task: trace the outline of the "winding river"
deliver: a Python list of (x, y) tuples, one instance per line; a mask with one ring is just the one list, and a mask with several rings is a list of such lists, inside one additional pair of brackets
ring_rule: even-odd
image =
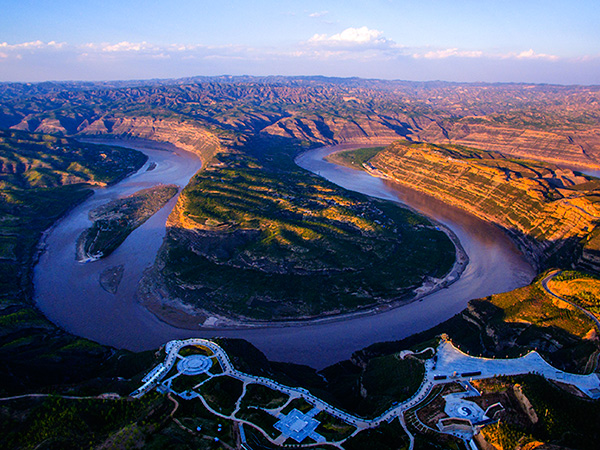
[[(175, 203), (176, 198), (130, 235), (122, 245), (108, 257), (91, 263), (75, 262), (75, 242), (80, 233), (91, 224), (87, 217), (90, 210), (109, 201), (159, 183), (185, 185), (200, 167), (200, 161), (196, 156), (169, 145), (142, 141), (109, 141), (114, 144), (141, 150), (149, 156), (147, 164), (136, 173), (114, 186), (96, 190), (95, 194), (64, 217), (49, 231), (45, 239), (45, 250), (34, 270), (35, 299), (39, 307), (48, 318), (68, 331), (104, 344), (137, 351), (154, 348), (173, 338), (225, 336), (247, 339), (273, 360), (299, 363), (321, 368), (347, 358), (356, 350), (376, 342), (400, 339), (438, 324), (462, 310), (470, 299), (510, 290), (528, 284), (535, 273), (507, 236), (497, 228), (453, 207), (361, 172), (326, 162), (324, 156), (344, 148), (357, 148), (365, 145), (351, 145), (321, 148), (304, 153), (295, 161), (302, 167), (320, 175), (341, 186), (372, 196), (404, 203), (443, 224), (453, 231), (459, 239), (470, 261), (460, 279), (448, 287), (429, 295), (417, 302), (376, 314), (356, 316), (337, 321), (311, 323), (301, 326), (227, 330), (206, 330), (195, 331), (180, 329), (162, 322), (137, 302), (135, 296), (137, 285), (144, 270), (152, 264), (165, 234), (165, 222)], [(124, 265), (124, 276), (116, 295), (109, 294), (100, 287), (98, 277), (105, 268)], [(156, 169), (146, 170), (152, 162), (156, 163)]]

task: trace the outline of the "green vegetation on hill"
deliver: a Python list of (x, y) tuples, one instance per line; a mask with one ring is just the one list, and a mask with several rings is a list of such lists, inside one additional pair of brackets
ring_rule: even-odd
[(408, 298), (426, 277), (441, 277), (450, 270), (454, 261), (454, 246), (444, 233), (435, 229), (428, 220), (389, 202), (377, 201), (342, 189), (293, 165), (291, 158), (276, 152), (277, 143), (266, 140), (260, 145), (229, 154), (221, 154), (213, 164), (196, 175), (182, 193), (178, 207), (171, 219), (168, 237), (158, 257), (161, 273), (152, 273), (151, 278), (160, 276), (172, 296), (210, 312), (256, 319), (285, 319), (351, 311), (361, 307)]
[(236, 440), (231, 422), (217, 418), (206, 410), (199, 400), (181, 401), (177, 407), (168, 397), (151, 393), (138, 400), (122, 399), (67, 399), (56, 397), (21, 399), (3, 402), (0, 408), (0, 432), (2, 436), (1, 448), (20, 449), (38, 448), (71, 450), (105, 448), (141, 448), (153, 450), (175, 449), (192, 450), (229, 450), (235, 447)]
[(475, 356), (494, 357), (517, 357), (535, 349), (551, 364), (563, 370), (578, 373), (588, 373), (600, 349), (600, 343), (593, 332), (595, 325), (585, 314), (547, 294), (540, 285), (543, 273), (530, 285), (505, 293), (497, 294), (481, 299), (470, 301), (467, 308), (452, 318), (424, 332), (416, 334), (401, 341), (375, 344), (359, 352), (355, 356), (359, 361), (381, 355), (385, 355), (416, 346), (445, 332), (455, 345), (467, 353)]
[(50, 188), (81, 183), (106, 185), (117, 182), (140, 167), (148, 159), (142, 153), (117, 147), (83, 143), (67, 138), (58, 137), (46, 134), (33, 134), (20, 131), (0, 129), (0, 189), (17, 189)]
[(409, 440), (398, 419), (388, 422), (374, 429), (366, 429), (344, 443), (343, 448), (346, 450), (402, 450), (409, 448)]
[(542, 268), (557, 264), (567, 265), (577, 262), (583, 251), (582, 240), (588, 236), (596, 226), (596, 218), (600, 216), (600, 185), (592, 178), (552, 164), (509, 157), (497, 152), (480, 150), (456, 145), (439, 145), (398, 141), (368, 160), (368, 169), (378, 175), (382, 174), (407, 187), (431, 196), (467, 211), (474, 215), (498, 225), (506, 230), (534, 264)]
[(480, 388), (484, 394), (490, 392), (497, 394), (510, 393), (516, 389), (520, 391), (535, 413), (535, 415), (524, 415), (522, 411), (521, 400), (502, 402), (507, 406), (509, 415), (504, 414), (500, 422), (486, 426), (481, 432), (486, 441), (501, 450), (510, 450), (531, 443), (559, 446), (556, 448), (568, 448), (586, 450), (594, 449), (600, 436), (596, 421), (589, 419), (600, 416), (600, 401), (592, 401), (575, 396), (539, 376), (526, 375), (513, 377), (503, 377), (483, 382)]
[(401, 359), (395, 355), (386, 356), (375, 358), (369, 361), (362, 377), (362, 387), (366, 393), (366, 399), (372, 406), (370, 407), (379, 409), (379, 412), (383, 412), (394, 403), (403, 401), (409, 398), (417, 391), (421, 384), (425, 372), (423, 364), (418, 359), (412, 358)]
[(579, 449), (594, 449), (600, 436), (600, 430), (591, 418), (600, 417), (600, 402), (579, 398), (563, 390), (540, 377), (534, 376), (517, 377), (517, 382), (523, 384), (523, 391), (527, 396), (535, 410), (539, 412), (538, 416), (540, 420), (533, 430), (534, 436), (539, 436), (543, 441)]
[(250, 406), (259, 407), (267, 409), (274, 409), (283, 406), (290, 396), (279, 391), (276, 391), (266, 386), (257, 384), (248, 384), (246, 388), (246, 392), (241, 402), (241, 406)]
[(147, 189), (141, 190), (125, 198), (115, 200), (92, 211), (89, 215), (94, 224), (82, 233), (78, 240), (77, 247), (78, 259), (82, 260), (92, 257), (105, 257), (118, 248), (131, 232), (141, 225), (166, 204), (178, 191), (178, 187), (174, 185), (159, 185)]
[[(311, 142), (337, 142), (354, 137), (408, 137), (414, 140), (439, 140), (470, 141), (516, 148), (508, 141), (523, 137), (526, 149), (550, 150), (553, 156), (588, 159), (581, 152), (578, 144), (596, 141), (593, 133), (584, 133), (596, 129), (600, 119), (599, 89), (591, 86), (550, 86), (544, 85), (416, 82), (328, 78), (322, 77), (196, 77), (177, 80), (149, 80), (132, 82), (9, 84), (0, 85), (0, 126), (67, 134), (111, 133), (122, 117), (153, 117), (159, 119), (191, 120), (230, 139), (264, 130), (270, 133)], [(509, 139), (493, 140), (493, 134), (503, 131)], [(522, 130), (543, 130), (545, 134), (526, 132)]]
[(566, 271), (550, 280), (549, 285), (550, 289), (558, 295), (572, 301), (576, 304), (591, 312), (600, 319), (600, 277), (576, 271)]
[(315, 418), (315, 419), (321, 422), (315, 431), (330, 441), (339, 441), (348, 438), (356, 429), (356, 427), (347, 423), (346, 422), (323, 411), (320, 411)]
[(350, 151), (343, 151), (335, 153), (326, 158), (326, 159), (335, 163), (358, 169), (362, 169), (362, 165), (368, 161), (381, 151), (385, 150), (385, 147), (371, 147), (367, 148), (362, 148)]
[(211, 407), (222, 414), (229, 415), (234, 411), (236, 402), (241, 395), (243, 383), (236, 379), (226, 376), (219, 376), (212, 378), (201, 386), (199, 389), (203, 396)]
[[(416, 392), (422, 381), (424, 371), (423, 362), (416, 358), (399, 359), (393, 350), (366, 356), (357, 353), (358, 358), (338, 363), (319, 371), (309, 367), (295, 364), (268, 361), (263, 354), (246, 341), (234, 339), (223, 339), (218, 342), (227, 352), (235, 368), (246, 373), (270, 378), (288, 386), (303, 387), (333, 405), (349, 412), (366, 417), (376, 417), (397, 402), (404, 401)], [(284, 408), (283, 413), (289, 412), (294, 408), (304, 411), (309, 411), (313, 407), (303, 399), (295, 399)]]
[[(184, 120), (212, 131), (239, 153), (222, 157), (211, 170), (199, 175), (189, 189), (193, 214), (182, 215), (184, 224), (193, 224), (195, 236), (185, 235), (196, 251), (170, 254), (185, 281), (198, 281), (202, 268), (218, 273), (225, 290), (260, 293), (237, 304), (236, 313), (244, 312), (244, 301), (264, 317), (273, 317), (270, 294), (258, 282), (269, 284), (279, 296), (301, 288), (293, 308), (305, 314), (333, 307), (321, 301), (312, 311), (302, 301), (316, 298), (314, 285), (294, 282), (315, 268), (312, 257), (321, 257), (322, 269), (337, 280), (323, 276), (317, 280), (347, 295), (353, 289), (366, 296), (389, 291), (389, 281), (372, 268), (396, 262), (383, 244), (414, 245), (415, 279), (433, 273), (418, 259), (431, 257), (420, 251), (417, 237), (436, 240), (446, 251), (439, 261), (428, 261), (442, 273), (451, 263), (452, 246), (418, 217), (391, 206), (342, 191), (293, 167), (292, 157), (300, 143), (310, 145), (371, 137), (470, 140), (510, 149), (518, 147), (551, 158), (588, 163), (597, 161), (598, 88), (582, 87), (393, 82), (310, 78), (200, 79), (165, 82), (0, 84), (0, 125), (67, 135), (89, 134), (138, 135), (153, 129), (156, 120), (169, 120), (170, 132), (187, 143), (199, 138), (185, 134)], [(83, 395), (111, 391), (127, 395), (154, 361), (154, 355), (117, 352), (70, 335), (50, 324), (32, 305), (30, 275), (40, 233), (89, 193), (80, 183), (104, 184), (116, 181), (140, 165), (144, 157), (135, 152), (83, 144), (63, 138), (10, 131), (1, 134), (0, 207), (0, 395), (38, 391)], [(516, 356), (534, 348), (555, 365), (573, 371), (588, 370), (598, 345), (586, 316), (557, 304), (535, 284), (526, 288), (472, 302), (467, 310), (432, 330), (396, 343), (381, 343), (356, 353), (352, 359), (318, 372), (308, 367), (270, 362), (248, 344), (230, 343), (226, 347), (237, 367), (293, 385), (301, 385), (344, 409), (367, 414), (410, 393), (420, 369), (420, 361), (397, 361), (396, 351), (418, 345), (445, 331), (464, 351), (489, 356)], [(198, 400), (175, 404), (164, 397), (150, 395), (141, 401), (69, 400), (56, 398), (16, 400), (0, 405), (0, 432), (3, 444), (12, 447), (86, 448), (90, 447), (208, 449), (229, 448), (236, 445), (231, 423), (214, 418)], [(553, 176), (548, 165), (482, 156), (482, 152), (446, 145), (445, 164), (462, 158), (480, 170), (470, 178), (481, 186), (497, 186), (486, 181), (510, 178), (513, 185), (483, 198), (482, 207), (494, 212), (499, 198), (526, 211), (509, 215), (510, 223), (531, 227), (533, 237), (549, 238), (554, 229), (534, 222), (543, 205), (579, 195), (587, 198), (576, 206), (592, 212), (599, 197), (585, 192), (599, 189), (594, 181), (570, 185), (573, 175)], [(578, 401), (551, 386), (519, 379), (536, 410), (546, 413), (538, 428), (519, 431), (557, 444), (585, 448), (599, 438), (590, 418), (598, 417), (597, 402)], [(397, 420), (376, 429), (362, 432), (344, 445), (348, 449), (399, 449), (409, 444)], [(365, 271), (375, 288), (365, 294), (342, 268), (362, 270), (356, 256), (346, 250), (348, 241), (363, 248), (369, 237), (377, 237), (366, 253), (373, 266)], [(227, 411), (241, 387), (221, 376), (213, 384), (213, 405)], [(592, 309), (598, 303), (592, 283), (587, 281), (580, 294), (566, 279), (570, 295)], [(257, 145), (251, 139), (260, 133), (293, 141), (292, 149)], [(559, 211), (556, 229), (576, 223), (577, 208)], [(239, 256), (245, 267), (227, 266), (225, 260)], [(464, 188), (465, 201), (472, 205), (480, 198)], [(586, 247), (597, 249), (596, 235), (588, 235)], [(268, 392), (253, 392), (254, 398), (274, 400)], [(234, 236), (227, 245), (210, 233)], [(331, 432), (344, 433), (334, 421), (328, 420)], [(248, 429), (248, 436), (264, 445), (259, 435)], [(286, 279), (277, 271), (282, 267), (294, 276)], [(533, 182), (526, 193), (516, 185)], [(345, 306), (360, 304), (351, 295)], [(501, 132), (511, 138), (499, 145)], [(390, 237), (393, 225), (401, 236)], [(426, 447), (418, 436), (416, 449)], [(366, 150), (358, 161), (372, 157)], [(288, 198), (276, 195), (280, 189)]]
[(79, 143), (70, 139), (15, 131), (0, 130), (0, 272), (0, 373), (0, 394), (20, 392), (39, 387), (94, 378), (112, 354), (109, 349), (70, 335), (54, 326), (35, 308), (32, 298), (32, 269), (37, 253), (37, 245), (44, 231), (71, 208), (91, 195), (89, 184), (105, 184), (115, 182), (140, 167), (147, 158), (139, 152), (122, 148)]
[(28, 448), (49, 448), (76, 449), (91, 448), (103, 443), (111, 436), (124, 447), (139, 441), (141, 437), (155, 426), (153, 422), (159, 414), (153, 414), (152, 409), (161, 407), (165, 402), (161, 397), (150, 395), (135, 403), (124, 399), (117, 400), (87, 399), (77, 400), (54, 397), (25, 399), (3, 403), (0, 409), (0, 433), (2, 433), (2, 447), (7, 449)]

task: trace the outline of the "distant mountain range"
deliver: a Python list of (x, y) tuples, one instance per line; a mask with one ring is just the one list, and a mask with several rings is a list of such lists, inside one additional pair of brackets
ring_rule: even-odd
[(99, 82), (50, 82), (34, 84), (0, 83), (0, 127), (67, 135), (137, 135), (136, 125), (121, 126), (134, 119), (151, 117), (158, 127), (192, 121), (194, 125), (210, 131), (224, 142), (239, 143), (258, 133), (288, 137), (308, 145), (374, 139), (391, 141), (398, 139), (467, 145), (527, 157), (538, 157), (556, 162), (596, 166), (600, 160), (600, 86), (581, 86), (391, 81), (350, 78), (304, 77), (235, 77), (222, 76), (161, 80)]

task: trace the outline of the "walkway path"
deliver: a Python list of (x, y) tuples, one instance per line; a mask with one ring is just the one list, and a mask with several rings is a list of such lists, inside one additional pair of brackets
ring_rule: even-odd
[[(171, 341), (166, 344), (167, 357), (161, 367), (155, 368), (144, 378), (145, 383), (130, 395), (140, 397), (157, 385), (171, 369), (177, 360), (179, 351), (184, 347), (198, 345), (211, 349), (223, 370), (223, 374), (238, 379), (244, 383), (244, 388), (249, 383), (259, 384), (287, 394), (291, 397), (304, 399), (313, 405), (317, 410), (324, 411), (358, 428), (353, 435), (364, 429), (376, 427), (397, 417), (405, 429), (404, 413), (420, 404), (429, 394), (434, 386), (452, 381), (489, 378), (498, 376), (534, 373), (541, 375), (548, 379), (573, 385), (592, 398), (600, 398), (600, 380), (597, 374), (583, 375), (573, 374), (561, 371), (548, 364), (538, 353), (533, 351), (520, 358), (508, 359), (492, 359), (469, 356), (458, 349), (449, 341), (443, 341), (436, 350), (437, 357), (425, 361), (425, 375), (419, 388), (413, 396), (401, 403), (395, 405), (378, 417), (371, 419), (360, 417), (341, 410), (316, 397), (304, 388), (286, 386), (268, 378), (243, 373), (234, 368), (226, 352), (214, 342), (199, 338)], [(260, 431), (271, 442), (275, 442), (266, 432), (253, 424), (235, 417), (235, 411), (229, 415), (221, 414), (209, 406), (201, 395), (197, 395), (208, 410), (216, 416), (246, 424)], [(407, 431), (412, 444), (413, 440), (412, 435)], [(240, 407), (237, 401), (236, 410)]]
[(55, 394), (51, 394), (34, 393), (30, 394), (26, 394), (8, 397), (0, 398), (0, 401), (7, 401), (26, 398), (33, 398), (56, 397), (65, 399), (82, 400), (90, 399), (113, 400), (119, 400), (123, 399), (119, 394), (113, 393), (105, 393), (94, 396), (74, 396)]

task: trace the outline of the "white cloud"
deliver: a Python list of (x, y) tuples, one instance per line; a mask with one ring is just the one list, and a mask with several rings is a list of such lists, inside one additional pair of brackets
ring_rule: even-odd
[(29, 49), (35, 50), (42, 49), (52, 48), (56, 49), (60, 49), (67, 45), (64, 43), (58, 43), (54, 41), (51, 41), (47, 43), (39, 40), (16, 44), (9, 44), (6, 42), (0, 43), (0, 48), (5, 49), (9, 51)]
[(530, 49), (526, 51), (523, 51), (515, 55), (516, 58), (521, 59), (538, 59), (557, 60), (558, 56), (541, 53), (537, 53), (532, 49)]
[(330, 12), (328, 11), (320, 11), (318, 12), (314, 12), (310, 14), (309, 13), (309, 17), (314, 18), (316, 18), (324, 16), (328, 14)]
[[(78, 44), (35, 41), (19, 43), (0, 42), (0, 80), (70, 79), (82, 78), (107, 79), (155, 77), (172, 77), (196, 74), (243, 73), (266, 74), (271, 73), (294, 74), (300, 73), (348, 76), (389, 77), (393, 78), (466, 80), (463, 67), (471, 67), (472, 79), (545, 81), (562, 80), (559, 70), (569, 67), (575, 74), (575, 64), (587, 67), (584, 78), (568, 78), (578, 81), (598, 83), (598, 76), (589, 73), (600, 65), (600, 55), (572, 59), (522, 49), (506, 52), (473, 49), (422, 47), (404, 47), (385, 36), (383, 31), (366, 27), (348, 28), (332, 34), (316, 34), (309, 39), (292, 45), (275, 47), (251, 47), (243, 45), (163, 44), (130, 41)], [(516, 68), (544, 66), (543, 76), (522, 74)], [(550, 65), (555, 68), (555, 78), (545, 74), (551, 73)], [(514, 76), (505, 75), (515, 67)], [(490, 73), (480, 76), (486, 69)]]
[(316, 34), (311, 37), (308, 42), (312, 44), (339, 45), (374, 45), (388, 44), (392, 42), (384, 38), (382, 31), (371, 29), (365, 26), (358, 28), (348, 28), (339, 33), (329, 36), (325, 34)]
[(154, 48), (154, 47), (145, 42), (138, 43), (134, 43), (123, 41), (113, 45), (107, 44), (102, 46), (102, 51), (107, 52), (137, 52), (145, 50), (150, 50)]
[(348, 28), (336, 34), (315, 34), (309, 40), (287, 49), (252, 48), (232, 45), (220, 46), (209, 46), (198, 44), (179, 44), (157, 45), (146, 42), (88, 43), (79, 45), (71, 45), (54, 41), (44, 42), (40, 40), (14, 44), (4, 42), (0, 43), (0, 59), (19, 58), (28, 55), (40, 55), (46, 52), (63, 52), (72, 54), (82, 58), (125, 58), (129, 57), (165, 59), (170, 58), (210, 58), (255, 59), (288, 56), (297, 58), (342, 59), (356, 58), (358, 60), (382, 58), (387, 60), (398, 57), (411, 57), (415, 59), (436, 60), (451, 58), (474, 58), (553, 61), (560, 60), (558, 56), (542, 53), (537, 53), (532, 49), (520, 52), (502, 53), (485, 52), (480, 50), (465, 50), (457, 48), (436, 49), (428, 48), (414, 48), (410, 50), (397, 44), (393, 41), (385, 38), (382, 31), (363, 26), (359, 28)]
[(441, 50), (429, 51), (423, 54), (416, 53), (412, 56), (416, 58), (437, 59), (442, 59), (451, 57), (472, 58), (476, 58), (484, 56), (482, 51), (470, 51), (460, 50), (456, 48), (450, 48)]
[(457, 48), (447, 48), (449, 49), (444, 49), (415, 52), (412, 56), (417, 59), (421, 58), (430, 59), (443, 59), (452, 57), (461, 58), (477, 58), (500, 59), (527, 59), (550, 60), (558, 60), (558, 56), (540, 53), (536, 53), (533, 49), (516, 53), (517, 52), (506, 53), (489, 53), (478, 50), (461, 50)]

